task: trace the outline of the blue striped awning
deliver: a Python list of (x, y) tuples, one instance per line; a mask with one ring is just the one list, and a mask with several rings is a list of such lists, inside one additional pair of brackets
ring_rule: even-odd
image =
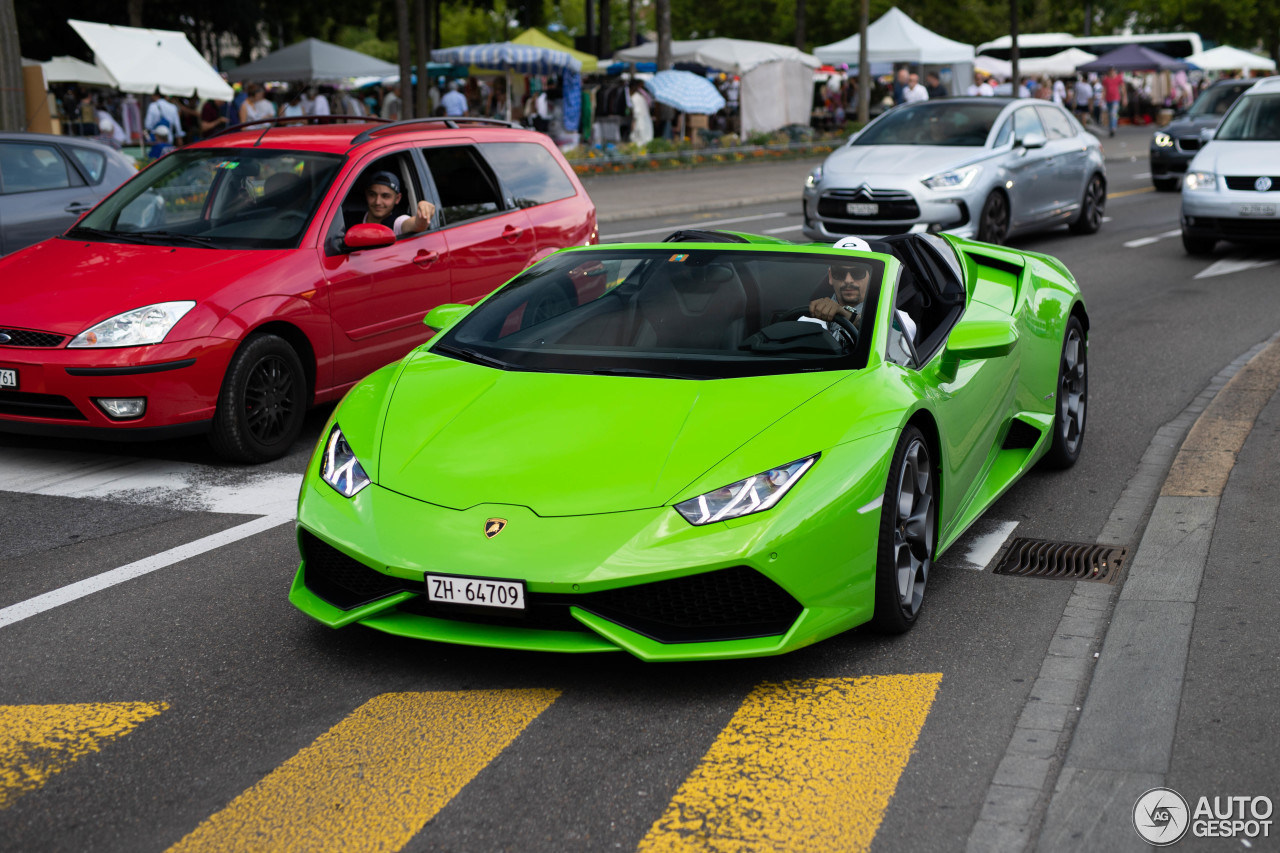
[(509, 42), (463, 46), (433, 50), (431, 56), (434, 61), (467, 64), (483, 68), (514, 71), (519, 73), (542, 75), (560, 74), (566, 71), (578, 72), (581, 68), (581, 61), (566, 52)]

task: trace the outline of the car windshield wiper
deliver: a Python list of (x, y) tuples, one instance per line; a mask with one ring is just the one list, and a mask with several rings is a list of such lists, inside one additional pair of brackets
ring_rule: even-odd
[(73, 237), (82, 235), (102, 238), (124, 242), (150, 245), (155, 243), (153, 239), (137, 237), (134, 232), (123, 232), (78, 226), (68, 231), (66, 236)]
[(594, 369), (585, 372), (592, 375), (631, 376), (636, 377), (690, 380), (708, 378), (704, 376), (657, 371), (637, 368), (619, 367), (615, 368), (604, 368)]
[(448, 345), (441, 345), (433, 348), (432, 352), (438, 352), (453, 356), (460, 360), (504, 370), (509, 369), (511, 365), (471, 349), (455, 347)]
[(183, 241), (206, 247), (212, 247), (217, 245), (217, 241), (211, 238), (167, 230), (150, 230), (146, 231), (130, 232), (130, 235), (153, 240), (157, 239)]

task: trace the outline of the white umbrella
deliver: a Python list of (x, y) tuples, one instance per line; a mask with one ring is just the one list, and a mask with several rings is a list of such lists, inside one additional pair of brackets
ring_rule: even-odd
[(1006, 81), (1012, 74), (1012, 62), (995, 57), (983, 55), (974, 56), (973, 63), (975, 71), (980, 71)]
[(691, 72), (679, 70), (665, 70), (657, 73), (643, 83), (658, 102), (668, 105), (683, 113), (702, 114), (712, 114), (724, 108), (726, 101), (713, 84), (705, 78)]
[(1276, 71), (1277, 65), (1272, 59), (1232, 47), (1224, 45), (1189, 56), (1187, 61), (1206, 71), (1247, 70), (1259, 70)]
[(1046, 57), (1037, 57), (1025, 59), (1020, 62), (1020, 72), (1034, 76), (1067, 77), (1075, 75), (1077, 66), (1096, 60), (1096, 55), (1078, 48), (1072, 47)]
[(70, 56), (57, 56), (46, 62), (41, 63), (46, 81), (51, 83), (66, 82), (112, 87), (113, 82), (107, 73), (99, 67)]

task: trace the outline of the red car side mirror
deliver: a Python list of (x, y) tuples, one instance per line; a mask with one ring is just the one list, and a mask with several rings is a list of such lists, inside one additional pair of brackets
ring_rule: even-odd
[(357, 224), (348, 229), (344, 238), (344, 245), (351, 250), (389, 246), (394, 244), (396, 240), (395, 235), (391, 228), (380, 224)]

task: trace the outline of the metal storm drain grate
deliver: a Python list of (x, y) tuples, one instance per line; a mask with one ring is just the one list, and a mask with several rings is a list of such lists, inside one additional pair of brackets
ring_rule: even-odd
[(1113, 583), (1118, 576), (1119, 571), (1127, 558), (1129, 549), (1095, 544), (1064, 543), (1015, 537), (1010, 543), (1005, 555), (994, 570), (994, 574)]

